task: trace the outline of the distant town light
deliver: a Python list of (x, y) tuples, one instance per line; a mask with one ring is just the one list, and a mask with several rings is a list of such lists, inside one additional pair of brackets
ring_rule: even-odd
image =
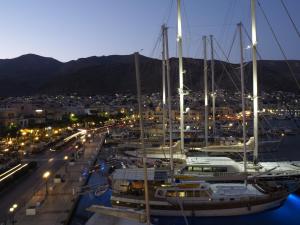
[(42, 113), (44, 111), (41, 109), (36, 109), (35, 112), (38, 113)]
[(251, 111), (245, 111), (246, 116), (250, 116), (251, 115)]

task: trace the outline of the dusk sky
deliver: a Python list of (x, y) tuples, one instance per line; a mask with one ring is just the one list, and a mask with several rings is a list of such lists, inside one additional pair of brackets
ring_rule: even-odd
[[(74, 59), (96, 55), (129, 54), (142, 49), (141, 54), (152, 57), (160, 57), (160, 45), (155, 48), (162, 23), (166, 23), (169, 27), (169, 39), (171, 56), (176, 56), (176, 0), (42, 0), (2, 0), (0, 4), (0, 58), (12, 58), (23, 54), (32, 53), (55, 58), (61, 61), (68, 61)], [(238, 22), (242, 21), (250, 34), (250, 0), (182, 0), (183, 27), (184, 31), (183, 43), (184, 55), (189, 57), (202, 58), (202, 36), (212, 34), (222, 45), (227, 53)], [(279, 0), (260, 0), (281, 43), (284, 48), (289, 59), (300, 59), (300, 40), (292, 26)], [(257, 5), (258, 47), (263, 59), (283, 59), (264, 18), (259, 7)], [(298, 28), (300, 28), (300, 0), (284, 0)], [(237, 60), (238, 54), (238, 47), (234, 44), (231, 61)], [(248, 52), (245, 59), (251, 59)], [(249, 43), (245, 36), (245, 46)]]

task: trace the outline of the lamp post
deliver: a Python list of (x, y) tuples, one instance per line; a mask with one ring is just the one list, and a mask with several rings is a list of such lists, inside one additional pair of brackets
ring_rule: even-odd
[(48, 171), (46, 171), (43, 175), (43, 179), (45, 179), (45, 185), (46, 193), (46, 197), (48, 194), (48, 179), (51, 173)]
[(9, 211), (11, 214), (11, 224), (14, 225), (16, 221), (15, 221), (14, 217), (15, 215), (15, 211), (18, 206), (16, 203), (14, 204), (10, 207)]
[(64, 156), (65, 166), (65, 171), (66, 175), (68, 171), (67, 165), (68, 167), (67, 163), (68, 165), (68, 156), (66, 156), (68, 155)]

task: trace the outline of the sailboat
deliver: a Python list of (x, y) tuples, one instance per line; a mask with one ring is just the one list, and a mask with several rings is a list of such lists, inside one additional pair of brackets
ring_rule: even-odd
[[(251, 165), (243, 164), (243, 167), (236, 167), (237, 171), (229, 171), (231, 161), (226, 166), (226, 158), (214, 157), (207, 157), (206, 162), (203, 160), (200, 166), (194, 165), (198, 162), (189, 161), (189, 157), (187, 157), (187, 164), (196, 174), (188, 174), (183, 173), (183, 176), (176, 175), (173, 165), (172, 151), (170, 151), (170, 156), (171, 170), (167, 168), (147, 168), (145, 176), (145, 171), (137, 168), (129, 169), (117, 169), (112, 176), (112, 186), (113, 192), (111, 200), (114, 207), (122, 207), (138, 209), (143, 209), (148, 206), (147, 210), (150, 215), (169, 216), (232, 216), (256, 213), (278, 207), (282, 205), (290, 193), (300, 182), (296, 179), (300, 173), (300, 169), (291, 180), (295, 180), (289, 187), (286, 181), (290, 182), (289, 173), (282, 174), (276, 171), (277, 166), (268, 170), (264, 170), (264, 173), (260, 172), (260, 166), (255, 162)], [(179, 66), (180, 121), (180, 129), (181, 135), (180, 146), (181, 152), (185, 152), (183, 134), (184, 136), (183, 100), (185, 93), (183, 89), (182, 40), (181, 25), (180, 0), (177, 0), (178, 22), (178, 33), (177, 40), (178, 44)], [(215, 182), (209, 182), (203, 178), (203, 173), (212, 173)], [(235, 180), (231, 178), (232, 172), (244, 175), (240, 180)], [(255, 1), (251, 0), (252, 17), (254, 13)], [(257, 149), (257, 137), (255, 134), (254, 139), (254, 149)], [(282, 182), (274, 181), (276, 172)], [(221, 174), (225, 176), (216, 176), (216, 174)], [(144, 193), (147, 198), (144, 198)], [(246, 160), (244, 157), (244, 164)]]
[[(166, 171), (155, 169), (148, 169), (149, 201), (151, 216), (235, 216), (255, 213), (278, 207), (283, 204), (289, 193), (283, 186), (279, 187), (278, 185), (272, 186), (265, 183), (246, 184), (237, 182), (224, 183), (210, 183), (203, 181), (181, 181), (178, 183), (168, 183), (167, 175)], [(141, 170), (129, 169), (115, 171), (113, 178), (113, 193), (111, 199), (113, 207), (122, 207), (138, 209), (144, 209), (146, 203), (143, 194), (144, 189), (143, 182), (143, 175)]]

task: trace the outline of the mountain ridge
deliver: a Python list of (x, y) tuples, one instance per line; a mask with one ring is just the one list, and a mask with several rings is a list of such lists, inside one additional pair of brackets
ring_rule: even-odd
[[(53, 58), (41, 56), (33, 54), (27, 54), (11, 59), (0, 59), (0, 96), (14, 96), (44, 94), (67, 94), (76, 92), (81, 95), (86, 95), (128, 92), (136, 93), (134, 55), (125, 55), (93, 56), (65, 62), (61, 62)], [(299, 93), (299, 89), (288, 68), (285, 61), (281, 60), (260, 60), (258, 63), (258, 72), (259, 90), (269, 92), (278, 90)], [(144, 93), (156, 92), (161, 90), (161, 75), (162, 71), (161, 60), (140, 55), (141, 80), (142, 88)], [(232, 91), (239, 89), (240, 85), (238, 64), (233, 64), (215, 60), (215, 69), (216, 87)], [(185, 79), (185, 83), (188, 88), (192, 90), (203, 90), (203, 59), (184, 58)], [(177, 90), (178, 82), (178, 59), (174, 57), (170, 59), (170, 66), (172, 89), (174, 93)], [(245, 79), (246, 89), (252, 90), (252, 62), (245, 64)], [(300, 60), (288, 60), (297, 78), (300, 82)], [(208, 67), (210, 71), (210, 64), (208, 60)]]

